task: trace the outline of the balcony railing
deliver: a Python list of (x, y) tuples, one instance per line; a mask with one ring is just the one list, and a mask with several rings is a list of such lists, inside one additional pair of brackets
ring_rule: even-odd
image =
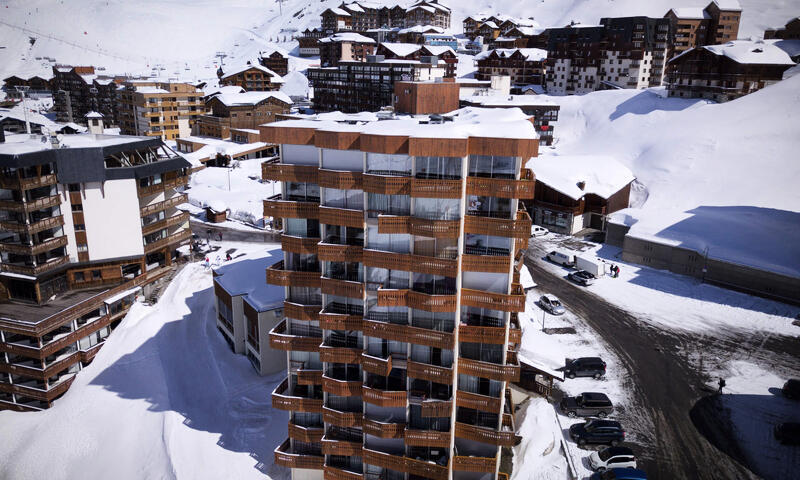
[(459, 328), (459, 342), (478, 343), (496, 344), (503, 345), (505, 342), (505, 328), (501, 327), (494, 327), (472, 326), (462, 324)]
[(324, 428), (320, 427), (306, 427), (297, 425), (290, 421), (288, 425), (288, 432), (289, 438), (308, 443), (317, 443), (323, 440)]
[(456, 406), (485, 412), (499, 414), (501, 410), (501, 397), (494, 397), (458, 390), (456, 393)]
[(390, 372), (392, 368), (392, 357), (391, 355), (384, 359), (379, 357), (371, 356), (365, 352), (362, 353), (361, 364), (363, 370), (367, 372), (383, 376), (387, 376)]
[(166, 200), (147, 205), (140, 208), (140, 216), (143, 217), (181, 204), (188, 202), (188, 194), (184, 193)]
[(350, 397), (355, 396), (360, 396), (362, 392), (362, 381), (361, 379), (350, 381), (340, 380), (324, 375), (322, 377), (322, 386), (324, 392), (340, 396)]
[(328, 330), (335, 330), (358, 331), (362, 330), (362, 316), (358, 315), (342, 314), (323, 311), (319, 315), (320, 328)]
[(319, 239), (318, 237), (300, 237), (283, 234), (281, 237), (282, 250), (284, 251), (301, 254), (317, 254)]
[(362, 396), (364, 401), (368, 403), (382, 407), (405, 407), (407, 403), (407, 393), (405, 390), (399, 391), (388, 391), (362, 386)]
[(408, 360), (407, 365), (407, 373), (409, 377), (425, 380), (448, 385), (453, 383), (453, 369), (450, 367), (445, 367), (427, 364)]
[(394, 270), (406, 271), (453, 277), (457, 276), (457, 260), (448, 259), (419, 255), (397, 253), (377, 250), (365, 249), (363, 252), (363, 262), (365, 266), (369, 266)]
[(452, 413), (453, 403), (451, 400), (440, 400), (428, 399), (423, 401), (420, 403), (421, 409), (421, 416), (427, 418), (435, 417), (439, 418), (444, 417), (450, 417)]
[(142, 227), (142, 233), (144, 236), (159, 230), (188, 222), (190, 218), (189, 212), (184, 212), (170, 216), (158, 221), (149, 224)]
[(456, 295), (429, 295), (411, 290), (403, 289), (383, 289), (379, 288), (377, 292), (377, 305), (390, 307), (401, 306), (405, 306), (431, 312), (454, 312), (456, 309)]
[(367, 434), (381, 438), (403, 438), (406, 426), (406, 423), (390, 423), (380, 422), (366, 418), (364, 418), (362, 427), (365, 434)]
[(462, 456), (455, 456), (453, 459), (453, 471), (463, 471), (487, 473), (494, 473), (497, 466), (497, 457), (484, 457)]
[(467, 233), (499, 236), (510, 238), (529, 238), (530, 235), (532, 222), (527, 212), (522, 211), (518, 211), (516, 220), (484, 217), (470, 215), (465, 218), (465, 224), (464, 228)]
[(352, 189), (361, 190), (362, 186), (362, 173), (360, 172), (319, 169), (318, 182), (320, 187), (338, 189)]
[(283, 410), (313, 413), (322, 413), (322, 408), (323, 402), (322, 398), (309, 398), (293, 395), (288, 392), (288, 377), (272, 392), (272, 407)]
[(0, 251), (15, 253), (21, 255), (26, 255), (33, 256), (47, 251), (66, 246), (67, 242), (67, 237), (63, 235), (48, 239), (43, 242), (32, 245), (17, 243), (0, 243)]
[(425, 461), (385, 453), (363, 448), (362, 458), (364, 463), (402, 472), (408, 473), (434, 480), (447, 480), (448, 476), (448, 467)]
[(421, 345), (444, 349), (452, 350), (455, 344), (454, 335), (451, 333), (404, 325), (399, 325), (371, 320), (365, 319), (363, 322), (363, 329), (364, 335), (377, 338)]
[(317, 253), (319, 261), (344, 262), (362, 262), (362, 257), (363, 247), (355, 245), (345, 245), (321, 242), (317, 248)]
[(332, 347), (324, 344), (320, 346), (320, 359), (322, 362), (335, 363), (345, 363), (356, 364), (360, 363), (362, 350), (360, 348), (340, 347)]
[(144, 253), (151, 253), (162, 248), (187, 241), (191, 239), (191, 231), (187, 229), (173, 234), (144, 246)]
[(285, 270), (283, 261), (282, 260), (269, 267), (266, 271), (266, 282), (271, 285), (284, 286), (319, 288), (320, 284), (320, 271), (299, 271)]
[(275, 464), (289, 468), (298, 468), (319, 470), (323, 470), (324, 461), (324, 457), (312, 454), (298, 453), (293, 452), (291, 448), (290, 440), (288, 439), (275, 449), (274, 454)]
[(451, 436), (449, 431), (442, 432), (431, 430), (420, 430), (410, 429), (406, 428), (404, 436), (406, 445), (413, 446), (449, 448), (450, 444)]
[(319, 219), (319, 203), (308, 201), (294, 201), (282, 200), (280, 194), (263, 201), (264, 208), (263, 215), (266, 217), (289, 218)]
[(41, 274), (58, 268), (69, 263), (69, 257), (63, 256), (35, 266), (19, 265), (4, 263), (0, 265), (5, 272), (15, 273), (32, 276), (36, 276)]
[(469, 176), (467, 179), (467, 195), (489, 196), (501, 198), (534, 199), (534, 194), (535, 178), (530, 169), (523, 169), (520, 180), (493, 178), (489, 178)]
[(30, 212), (60, 205), (61, 199), (59, 195), (52, 195), (27, 202), (10, 200), (0, 200), (0, 210), (6, 210), (20, 212)]
[(364, 228), (364, 214), (363, 210), (330, 207), (320, 206), (319, 209), (319, 222), (328, 225), (337, 225), (358, 228)]
[(355, 281), (341, 280), (332, 278), (322, 277), (320, 280), (320, 284), (321, 292), (325, 294), (340, 296), (359, 299), (363, 298), (364, 292), (364, 283)]
[(340, 440), (327, 436), (323, 436), (321, 441), (322, 443), (322, 453), (326, 455), (349, 456), (361, 456), (362, 442)]
[(294, 372), (296, 374), (297, 380), (298, 385), (322, 385), (322, 370), (317, 370), (303, 369), (301, 368)]
[(512, 284), (512, 294), (505, 294), (462, 288), (461, 293), (461, 300), (462, 306), (466, 306), (513, 312), (521, 312), (525, 310), (525, 296), (524, 292), (519, 284)]
[(462, 271), (498, 273), (508, 273), (510, 269), (510, 255), (480, 255), (464, 254), (462, 257)]
[(472, 425), (460, 422), (456, 422), (455, 427), (455, 437), (498, 446), (511, 447), (517, 443), (517, 437), (513, 431), (494, 430), (494, 429)]
[(277, 350), (288, 351), (299, 351), (318, 352), (322, 341), (322, 337), (293, 335), (286, 333), (287, 325), (286, 320), (283, 320), (270, 330), (269, 337), (270, 347)]
[(306, 305), (284, 301), (284, 316), (294, 319), (299, 320), (313, 321), (318, 319), (318, 316), (321, 309), (321, 305)]
[(464, 358), (458, 358), (458, 372), (462, 374), (491, 379), (499, 381), (519, 381), (520, 375), (520, 368), (519, 364), (511, 364), (503, 365)]
[(309, 183), (318, 183), (318, 166), (295, 165), (265, 162), (261, 164), (263, 180), (268, 180), (284, 182)]
[(323, 415), (323, 421), (328, 424), (346, 428), (353, 427), (361, 427), (363, 422), (363, 414), (361, 411), (355, 412), (349, 412), (336, 410), (328, 407), (323, 407), (322, 411)]
[(411, 189), (410, 194), (412, 197), (433, 198), (438, 198), (457, 199), (462, 197), (462, 180), (430, 179), (425, 179), (413, 178), (411, 184)]
[(388, 176), (366, 173), (362, 175), (362, 187), (365, 192), (381, 194), (402, 195), (409, 195), (410, 189), (412, 178), (409, 176)]
[(0, 187), (2, 188), (16, 190), (27, 190), (57, 183), (57, 178), (55, 174), (49, 174), (36, 177), (23, 178), (19, 178), (0, 176)]
[[(435, 238), (458, 238), (460, 233), (460, 220), (431, 220), (407, 216), (401, 216), (379, 215), (378, 220), (378, 231), (382, 234), (394, 234), (398, 233), (418, 235)], [(528, 235), (530, 235), (530, 228), (528, 228)]]

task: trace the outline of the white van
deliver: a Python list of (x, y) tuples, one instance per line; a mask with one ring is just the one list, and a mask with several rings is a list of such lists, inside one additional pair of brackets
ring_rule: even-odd
[(547, 255), (547, 259), (557, 264), (565, 266), (572, 266), (574, 263), (574, 255), (569, 255), (560, 251), (552, 251)]

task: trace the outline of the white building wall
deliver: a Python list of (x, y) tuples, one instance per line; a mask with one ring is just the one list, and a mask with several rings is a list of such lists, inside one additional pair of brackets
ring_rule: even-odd
[(71, 262), (78, 262), (77, 249), (77, 244), (75, 236), (74, 225), (70, 200), (66, 185), (57, 184), (57, 190), (61, 200), (60, 211), (64, 221), (63, 230), (64, 234), (67, 238), (68, 242), (66, 248), (66, 250)]
[(144, 251), (142, 237), (139, 203), (135, 178), (102, 182), (92, 182), (84, 184), (83, 211), (89, 250), (89, 259), (93, 261), (139, 255), (143, 255)]
[(269, 331), (277, 325), (283, 319), (276, 314), (283, 309), (279, 309), (259, 313), (258, 317), (259, 327), (259, 342), (260, 352), (256, 355), (260, 358), (261, 370), (260, 374), (265, 375), (281, 371), (285, 371), (287, 367), (287, 353), (281, 350), (277, 350), (270, 347), (269, 338)]
[(291, 471), (291, 480), (323, 480), (323, 470), (292, 468)]

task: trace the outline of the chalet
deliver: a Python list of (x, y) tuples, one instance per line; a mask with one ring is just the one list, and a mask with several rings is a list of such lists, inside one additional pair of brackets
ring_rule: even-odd
[(417, 25), (430, 25), (446, 29), (450, 28), (451, 14), (451, 10), (447, 7), (439, 3), (439, 0), (419, 0), (406, 9), (405, 14), (405, 27), (409, 27)]
[(764, 39), (800, 40), (800, 17), (795, 17), (786, 23), (785, 27), (774, 28), (765, 30)]
[(546, 50), (531, 48), (519, 48), (515, 49), (497, 49), (484, 52), (474, 57), (478, 68), (475, 78), (479, 80), (488, 80), (494, 75), (510, 75), (512, 85), (543, 85), (545, 81), (547, 54)]
[(280, 89), (283, 83), (282, 77), (275, 72), (258, 64), (253, 64), (248, 61), (246, 65), (223, 72), (219, 82), (221, 86), (239, 86), (243, 88), (247, 91), (272, 91)]
[(499, 27), (495, 22), (491, 21), (486, 21), (479, 26), (477, 30), (478, 35), (482, 37), (485, 43), (488, 43), (496, 39), (500, 35), (500, 31)]
[(318, 28), (312, 29), (307, 28), (300, 37), (297, 38), (299, 46), (299, 54), (301, 57), (318, 56), (319, 52), (318, 40), (326, 36), (323, 30)]
[(281, 92), (247, 92), (245, 93), (223, 93), (211, 96), (206, 102), (206, 107), (211, 113), (197, 117), (194, 127), (193, 134), (198, 135), (223, 139), (231, 137), (231, 129), (257, 129), (259, 125), (275, 121), (277, 115), (289, 112), (293, 102), (287, 95)]
[(437, 57), (439, 63), (443, 64), (446, 78), (455, 78), (457, 69), (458, 57), (454, 51), (449, 47), (443, 46), (431, 46), (406, 43), (381, 43), (376, 50), (377, 55), (382, 55), (388, 60), (420, 60), (424, 57)]
[(635, 178), (629, 169), (611, 157), (603, 156), (558, 156), (532, 158), (527, 165), (536, 175), (535, 194), (530, 211), (535, 224), (543, 226), (554, 232), (571, 235), (588, 228), (599, 230), (605, 230), (606, 215), (629, 207), (630, 187)]
[(280, 75), (283, 76), (287, 75), (288, 71), (288, 56), (276, 50), (269, 52), (262, 52), (259, 57), (259, 64)]
[(345, 30), (352, 30), (352, 17), (349, 12), (341, 8), (333, 7), (335, 8), (329, 8), (322, 12), (321, 17), (321, 24), (323, 32), (333, 33)]
[(366, 56), (374, 53), (376, 43), (373, 39), (354, 32), (342, 32), (320, 39), (318, 43), (320, 51), (320, 66), (325, 67), (337, 66), (340, 61), (362, 61), (366, 59)]
[(404, 43), (414, 43), (421, 44), (425, 43), (425, 35), (444, 35), (444, 29), (429, 25), (418, 25), (399, 30), (397, 37), (398, 41)]
[(665, 81), (669, 97), (703, 98), (720, 102), (732, 100), (756, 91), (781, 80), (785, 71), (795, 65), (787, 52), (778, 46), (781, 41), (771, 40), (739, 40), (720, 45), (705, 46), (691, 49), (672, 59), (668, 63)]

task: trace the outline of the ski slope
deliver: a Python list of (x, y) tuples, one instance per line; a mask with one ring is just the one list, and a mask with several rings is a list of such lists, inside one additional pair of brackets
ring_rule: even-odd
[[(53, 58), (57, 63), (96, 65), (115, 73), (154, 73), (153, 69), (162, 76), (178, 76), (187, 80), (215, 79), (215, 53), (226, 52), (226, 65), (256, 58), (259, 51), (277, 48), (296, 53), (297, 43), (291, 41), (292, 34), (320, 24), (319, 14), (327, 8), (341, 4), (340, 0), (230, 0), (222, 2), (211, 0), (79, 0), (0, 0), (0, 48), (0, 75), (1, 79), (13, 74), (27, 76), (50, 72), (52, 63), (43, 57)], [(543, 27), (564, 25), (572, 21), (595, 25), (602, 16), (648, 15), (661, 18), (672, 6), (705, 6), (710, 0), (544, 0), (524, 2), (512, 0), (440, 0), (452, 10), (452, 33), (461, 33), (461, 22), (467, 16), (479, 13), (499, 13), (519, 17), (533, 17)], [(761, 35), (766, 27), (781, 26), (798, 13), (796, 2), (783, 0), (740, 0), (744, 10), (740, 37)], [(294, 56), (289, 69), (303, 70), (309, 62)], [(390, 5), (413, 3), (409, 1), (371, 0), (375, 3)], [(30, 46), (29, 37), (37, 40)]]

